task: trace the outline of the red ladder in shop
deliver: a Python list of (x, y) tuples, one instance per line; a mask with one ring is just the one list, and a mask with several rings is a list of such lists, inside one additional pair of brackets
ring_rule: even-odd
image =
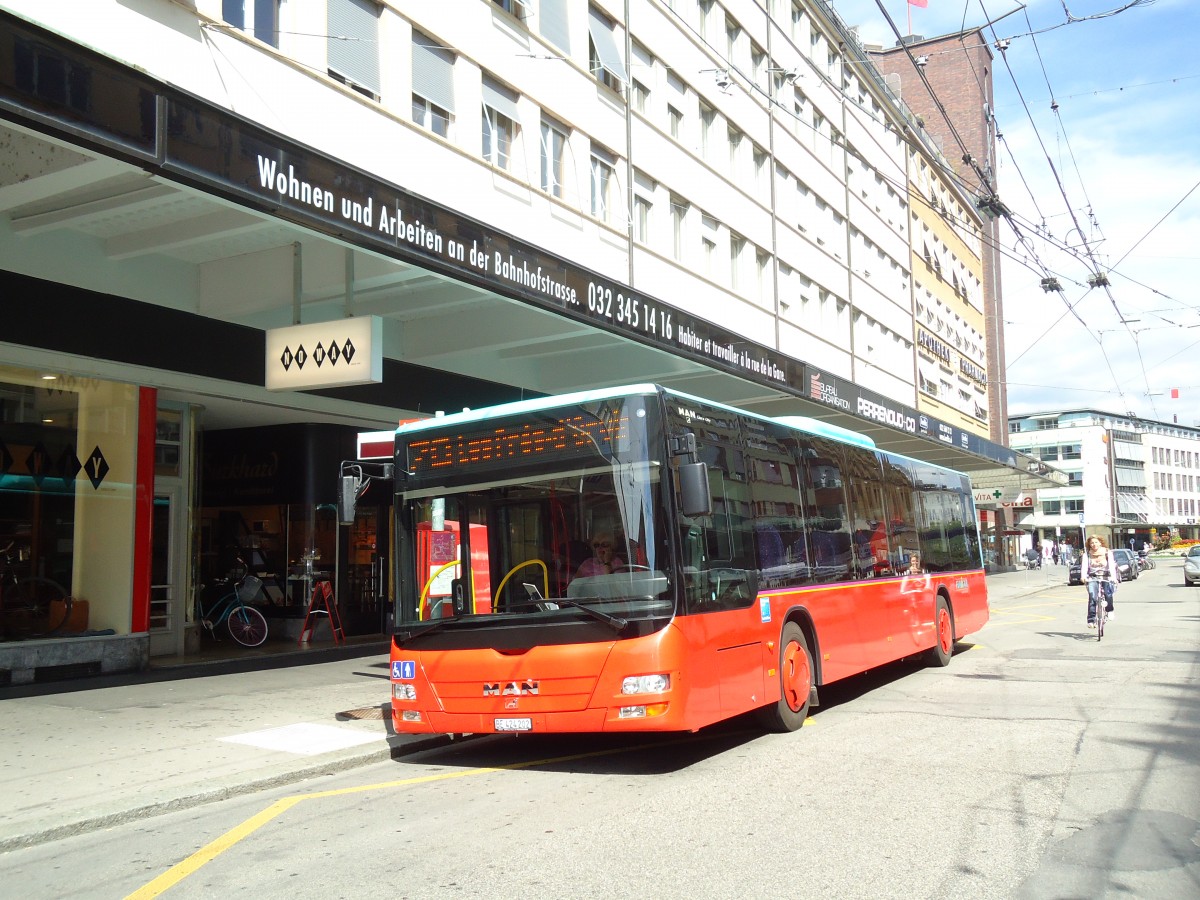
[(345, 642), (344, 632), (338, 611), (331, 583), (326, 580), (314, 585), (310, 604), (303, 623), (298, 642), (300, 646), (309, 641), (315, 634), (315, 628), (320, 620), (317, 616), (327, 616), (329, 621), (335, 644)]

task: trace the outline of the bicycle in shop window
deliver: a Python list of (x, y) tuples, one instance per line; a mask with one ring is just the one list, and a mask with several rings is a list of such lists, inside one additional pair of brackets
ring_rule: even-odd
[(0, 640), (15, 640), (50, 637), (60, 633), (70, 620), (73, 601), (66, 589), (52, 579), (40, 576), (18, 576), (14, 556), (20, 556), (13, 550), (15, 541), (10, 541), (0, 552)]
[(216, 639), (216, 629), (223, 624), (234, 641), (246, 647), (256, 647), (264, 643), (268, 634), (267, 620), (260, 610), (248, 604), (260, 593), (262, 581), (252, 574), (244, 574), (240, 577), (231, 581), (227, 590), (206, 607), (201, 596), (197, 596), (197, 620)]

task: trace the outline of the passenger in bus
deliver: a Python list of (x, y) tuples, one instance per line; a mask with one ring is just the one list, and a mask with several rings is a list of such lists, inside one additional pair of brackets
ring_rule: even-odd
[(614, 553), (614, 543), (612, 535), (607, 532), (598, 532), (593, 537), (591, 545), (593, 555), (582, 563), (576, 573), (576, 578), (598, 575), (609, 574), (625, 566), (624, 561)]
[(909, 556), (907, 568), (903, 572), (903, 578), (901, 584), (901, 594), (922, 594), (929, 589), (931, 582), (929, 575), (924, 571), (919, 551), (913, 550)]

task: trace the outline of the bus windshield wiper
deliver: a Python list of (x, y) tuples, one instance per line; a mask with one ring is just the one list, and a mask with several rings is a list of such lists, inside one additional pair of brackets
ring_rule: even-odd
[(406, 641), (416, 637), (423, 637), (445, 628), (448, 624), (456, 621), (458, 617), (448, 617), (429, 620), (420, 624), (425, 627), (409, 628), (402, 632), (396, 632), (396, 634)]
[[(619, 631), (625, 628), (629, 621), (625, 618), (611, 615), (595, 608), (584, 604), (580, 600), (563, 597), (550, 599), (542, 598), (536, 585), (528, 583), (522, 583), (530, 597), (530, 602), (536, 605), (541, 609), (552, 609), (561, 606), (567, 606), (578, 609), (598, 620), (604, 622)], [(598, 600), (601, 598), (583, 598), (588, 599)]]

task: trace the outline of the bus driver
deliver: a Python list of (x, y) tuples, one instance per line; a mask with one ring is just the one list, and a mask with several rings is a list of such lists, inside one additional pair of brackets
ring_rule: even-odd
[(599, 532), (593, 536), (591, 544), (593, 556), (583, 561), (576, 573), (576, 577), (582, 577), (609, 574), (625, 566), (622, 559), (614, 555), (614, 542), (611, 534), (606, 532)]

